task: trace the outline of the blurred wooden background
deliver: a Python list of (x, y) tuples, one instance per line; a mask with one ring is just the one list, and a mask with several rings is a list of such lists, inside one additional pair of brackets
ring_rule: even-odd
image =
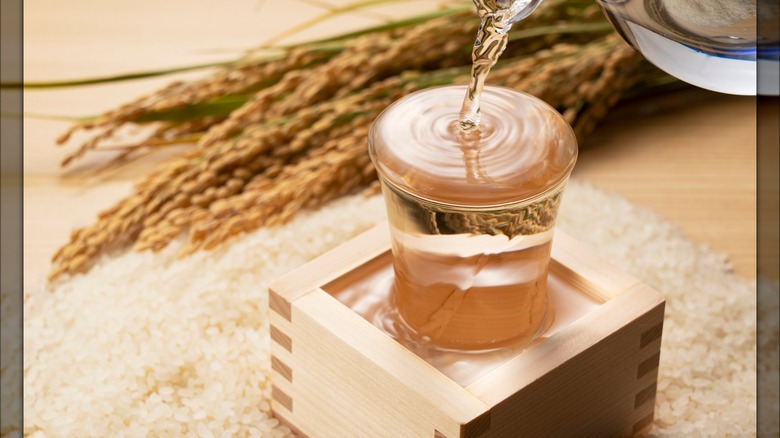
[[(756, 99), (695, 90), (626, 104), (617, 109), (583, 147), (575, 176), (651, 209), (677, 224), (689, 238), (728, 255), (739, 275), (753, 279), (756, 265)], [(90, 77), (232, 59), (242, 51), (258, 45), (292, 25), (303, 22), (323, 12), (311, 2), (244, 0), (229, 2), (201, 0), (154, 2), (150, 0), (75, 1), (32, 0), (24, 2), (24, 66), (27, 81), (60, 80)], [(57, 167), (65, 151), (56, 147), (54, 139), (70, 124), (66, 121), (27, 116), (24, 123), (24, 256), (25, 292), (44, 282), (51, 253), (66, 240), (72, 228), (89, 224), (97, 213), (128, 193), (135, 177), (152, 169), (156, 160), (141, 161), (102, 180), (87, 180)], [(23, 106), (26, 113), (76, 117), (93, 115), (160, 87), (175, 78), (167, 77), (85, 87), (26, 91)], [(312, 27), (286, 41), (303, 40), (378, 23), (388, 19), (430, 10), (442, 2), (416, 1), (383, 6), (368, 13), (337, 18)], [(196, 72), (174, 76), (184, 79), (204, 74)]]

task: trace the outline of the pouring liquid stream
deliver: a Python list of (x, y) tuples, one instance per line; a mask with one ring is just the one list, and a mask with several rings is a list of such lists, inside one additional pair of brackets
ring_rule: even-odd
[[(488, 74), (505, 49), (508, 42), (508, 33), (513, 23), (523, 18), (535, 9), (539, 2), (534, 0), (517, 0), (511, 2), (507, 0), (474, 0), (480, 20), (477, 37), (472, 50), (472, 65), (470, 81), (459, 115), (458, 125), (461, 131), (463, 143), (461, 147), (466, 173), (466, 179), (472, 181), (490, 179), (479, 166), (479, 148), (480, 100)], [(449, 324), (451, 316), (455, 314), (473, 285), (469, 285), (464, 288), (453, 288), (439, 308), (430, 316), (427, 322), (420, 328), (422, 332), (433, 333), (435, 340)], [(483, 254), (478, 256), (470, 276), (473, 282), (488, 264), (490, 256)]]
[(459, 128), (465, 132), (472, 132), (478, 128), (480, 121), (480, 100), (486, 79), (491, 69), (496, 63), (506, 47), (508, 40), (508, 32), (514, 23), (524, 18), (538, 6), (541, 0), (474, 0), (480, 20), (477, 37), (472, 52), (472, 66), (470, 82), (459, 115)]
[(369, 151), (382, 181), (393, 245), (393, 277), (388, 300), (372, 304), (370, 321), (421, 357), (445, 355), (450, 359), (460, 358), (455, 352), (469, 352), (469, 356), (503, 354), (527, 347), (546, 331), (555, 319), (547, 295), (547, 276), (554, 222), (566, 178), (576, 156), (576, 143), (570, 128), (555, 110), (534, 97), (503, 88), (486, 86), (485, 80), (509, 41), (507, 33), (514, 22), (527, 16), (541, 0), (496, 1), (474, 0), (481, 23), (473, 50), (472, 78), (467, 86), (448, 86), (419, 91), (390, 105), (376, 120), (369, 137)]
[[(506, 48), (508, 41), (508, 33), (513, 23), (525, 17), (535, 9), (541, 0), (473, 0), (481, 22), (472, 52), (472, 66), (470, 82), (463, 100), (456, 130), (460, 131), (458, 135), (465, 173), (465, 179), (471, 183), (491, 186), (496, 183), (480, 164), (480, 146), (483, 132), (479, 129), (481, 98), (488, 74)], [(438, 307), (415, 323), (417, 332), (433, 340), (438, 340), (447, 337), (445, 333), (459, 324), (452, 318), (461, 312), (462, 307), (473, 300), (472, 295), (500, 294), (499, 290), (506, 289), (503, 293), (529, 295), (529, 302), (522, 305), (527, 311), (544, 315), (546, 306), (534, 299), (540, 292), (539, 278), (525, 286), (529, 290), (522, 293), (523, 287), (518, 284), (502, 288), (499, 284), (507, 279), (499, 280), (496, 285), (486, 288), (476, 284), (481, 278), (494, 276), (493, 271), (505, 271), (503, 256), (482, 253), (469, 258), (457, 257), (450, 268), (461, 267), (462, 284), (449, 284), (434, 294), (435, 287), (429, 286), (425, 295), (439, 302)], [(406, 301), (419, 303), (423, 297), (411, 291), (402, 292), (406, 282), (402, 280), (397, 285), (400, 296), (408, 295), (413, 296), (418, 295), (415, 299)], [(549, 243), (540, 245), (542, 252), (549, 253)], [(408, 249), (400, 258), (413, 257)], [(485, 126), (485, 133), (491, 130), (494, 126)], [(430, 263), (431, 255), (421, 257)], [(403, 278), (404, 268), (396, 272)], [(406, 314), (410, 317), (414, 313), (407, 308)], [(533, 252), (530, 248), (517, 253)], [(400, 266), (405, 263), (399, 259)]]

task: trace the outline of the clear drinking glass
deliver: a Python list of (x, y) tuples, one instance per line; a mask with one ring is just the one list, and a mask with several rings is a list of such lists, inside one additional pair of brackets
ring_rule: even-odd
[(394, 283), (391, 301), (405, 330), (428, 345), (443, 349), (480, 350), (527, 344), (542, 334), (553, 320), (547, 297), (547, 278), (553, 230), (564, 187), (576, 161), (577, 145), (572, 129), (554, 109), (535, 97), (505, 88), (487, 86), (483, 92), (481, 125), (478, 131), (465, 134), (458, 126), (458, 115), (466, 86), (447, 86), (428, 89), (410, 95), (389, 106), (376, 120), (369, 135), (369, 153), (379, 175), (386, 204), (392, 240)]

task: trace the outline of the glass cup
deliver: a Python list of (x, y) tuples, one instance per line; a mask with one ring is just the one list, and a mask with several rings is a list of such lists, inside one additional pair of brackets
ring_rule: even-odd
[(577, 144), (573, 131), (557, 111), (535, 97), (506, 88), (487, 86), (483, 92), (480, 129), (466, 134), (458, 126), (458, 115), (466, 86), (448, 86), (427, 89), (407, 96), (388, 107), (376, 120), (369, 134), (369, 153), (380, 177), (391, 232), (394, 274), (392, 304), (404, 329), (415, 338), (438, 349), (481, 350), (528, 344), (542, 334), (553, 320), (547, 296), (547, 278), (553, 230), (563, 190), (577, 158)]

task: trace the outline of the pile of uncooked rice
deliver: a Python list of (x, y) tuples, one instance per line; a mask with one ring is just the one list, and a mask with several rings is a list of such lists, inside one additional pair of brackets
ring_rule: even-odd
[[(24, 305), (24, 434), (32, 436), (288, 436), (292, 433), (270, 416), (269, 343), (267, 309), (267, 284), (275, 278), (385, 219), (382, 198), (355, 196), (334, 201), (320, 211), (302, 213), (286, 226), (259, 230), (215, 251), (196, 253), (182, 260), (175, 257), (181, 241), (158, 253), (128, 253), (103, 260), (89, 272), (27, 294)], [(756, 285), (731, 273), (725, 259), (687, 241), (673, 227), (655, 215), (584, 184), (571, 181), (564, 199), (559, 225), (609, 259), (662, 292), (668, 300), (653, 434), (681, 436), (745, 436), (756, 432)]]

